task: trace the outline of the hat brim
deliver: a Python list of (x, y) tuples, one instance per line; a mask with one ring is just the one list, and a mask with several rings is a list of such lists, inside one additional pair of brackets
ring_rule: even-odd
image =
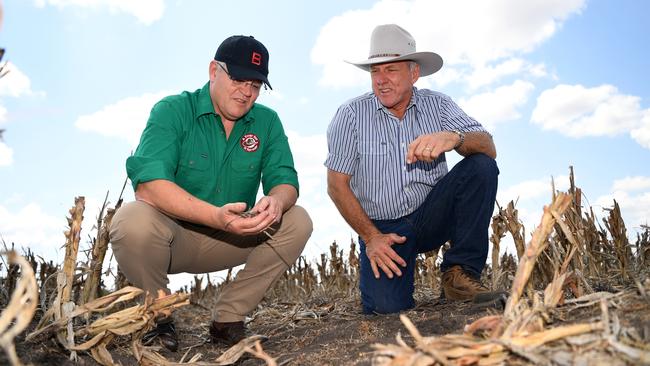
[(443, 59), (438, 54), (431, 52), (417, 52), (413, 53), (395, 57), (388, 56), (386, 57), (376, 57), (358, 62), (344, 61), (356, 66), (366, 71), (370, 71), (370, 67), (373, 65), (403, 61), (415, 61), (420, 67), (420, 76), (428, 76), (440, 70), (443, 65)]
[(233, 78), (243, 80), (259, 80), (266, 84), (271, 90), (272, 88), (266, 76), (259, 72), (254, 70), (230, 63), (225, 62), (227, 66), (228, 72)]

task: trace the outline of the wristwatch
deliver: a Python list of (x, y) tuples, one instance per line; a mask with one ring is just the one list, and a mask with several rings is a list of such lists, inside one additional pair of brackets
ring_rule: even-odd
[(454, 149), (458, 149), (459, 148), (463, 145), (465, 138), (465, 134), (462, 132), (458, 130), (454, 130), (450, 131), (458, 135), (460, 140), (459, 141), (454, 147)]

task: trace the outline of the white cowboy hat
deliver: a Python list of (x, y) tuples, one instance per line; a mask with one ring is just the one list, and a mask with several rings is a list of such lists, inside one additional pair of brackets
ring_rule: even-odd
[(443, 64), (443, 60), (438, 54), (431, 52), (416, 52), (416, 42), (409, 32), (395, 24), (378, 25), (373, 31), (371, 37), (369, 57), (366, 61), (355, 62), (345, 61), (369, 72), (371, 65), (391, 62), (404, 61), (408, 60), (416, 62), (420, 67), (420, 76), (425, 76), (430, 75), (440, 70)]

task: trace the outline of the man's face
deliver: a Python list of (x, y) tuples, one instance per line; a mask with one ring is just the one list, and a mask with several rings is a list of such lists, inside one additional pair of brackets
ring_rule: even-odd
[(390, 63), (380, 64), (371, 66), (370, 71), (373, 91), (383, 105), (397, 116), (401, 118), (410, 101), (412, 93), (412, 88), (419, 76), (419, 66), (415, 63), (413, 69), (409, 68), (410, 60)]
[(247, 113), (252, 107), (260, 92), (261, 83), (256, 81), (250, 82), (233, 81), (223, 67), (216, 62), (218, 61), (212, 60), (209, 68), (210, 76), (210, 93), (215, 112), (221, 116), (221, 118), (230, 121), (236, 121)]

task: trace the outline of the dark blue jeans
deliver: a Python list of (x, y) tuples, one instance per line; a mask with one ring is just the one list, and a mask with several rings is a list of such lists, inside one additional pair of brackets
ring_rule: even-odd
[(488, 230), (495, 203), (499, 170), (495, 160), (483, 154), (474, 154), (463, 159), (435, 185), (423, 204), (414, 212), (402, 218), (390, 220), (372, 220), (382, 233), (395, 233), (407, 238), (406, 243), (393, 245), (393, 249), (406, 261), (407, 267), (402, 269), (402, 276), (389, 279), (380, 269), (380, 278), (376, 279), (373, 274), (369, 260), (365, 253), (365, 244), (360, 237), (360, 287), (363, 312), (367, 314), (381, 314), (394, 313), (414, 307), (414, 269), (417, 255), (440, 247), (447, 241), (451, 241), (451, 248), (445, 252), (441, 268), (444, 271), (455, 265), (461, 265), (463, 269), (473, 276), (480, 276), (486, 261), (488, 252)]

